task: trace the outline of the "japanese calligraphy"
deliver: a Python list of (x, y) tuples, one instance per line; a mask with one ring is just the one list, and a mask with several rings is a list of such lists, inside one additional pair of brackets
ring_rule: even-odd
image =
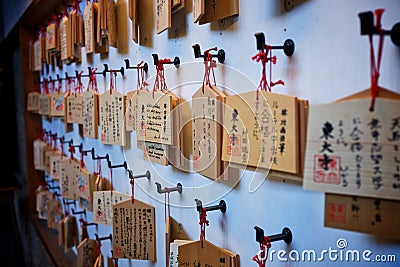
[(323, 105), (312, 106), (310, 110), (310, 118), (307, 142), (306, 166), (304, 175), (305, 179), (303, 186), (306, 189), (335, 193), (374, 197), (400, 200), (398, 183), (399, 165), (398, 148), (400, 144), (398, 120), (399, 116), (398, 101), (387, 99), (378, 99), (374, 113), (364, 109), (370, 99), (360, 99)]

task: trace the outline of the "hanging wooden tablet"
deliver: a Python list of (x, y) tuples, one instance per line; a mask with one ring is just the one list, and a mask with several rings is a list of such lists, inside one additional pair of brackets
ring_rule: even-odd
[(58, 39), (57, 32), (57, 26), (55, 22), (52, 22), (48, 24), (46, 28), (46, 49), (48, 53), (52, 53), (56, 52), (57, 47), (58, 47), (57, 43)]
[(49, 95), (50, 99), (50, 104), (51, 102), (50, 109), (50, 113), (49, 115), (53, 117), (62, 117), (66, 114), (65, 113), (64, 107), (65, 109), (64, 102), (64, 98), (68, 95), (64, 92), (54, 92)]
[(86, 3), (84, 11), (84, 18), (83, 16), (84, 24), (85, 45), (85, 50), (87, 54), (93, 53), (94, 51), (96, 39), (95, 36), (95, 22), (96, 24), (93, 5), (91, 1), (86, 1)]
[(172, 144), (172, 130), (173, 120), (170, 115), (172, 107), (172, 99), (171, 95), (158, 91), (152, 93), (143, 91), (145, 93), (140, 93), (138, 98), (139, 114), (139, 118), (137, 122), (139, 124), (137, 128), (139, 128), (138, 139), (162, 144)]
[(206, 1), (204, 0), (204, 15), (199, 19), (199, 23), (200, 25), (214, 21), (215, 21), (229, 17), (239, 15), (239, 0), (220, 0)]
[(160, 165), (167, 166), (169, 162), (168, 163), (167, 150), (167, 145), (149, 142), (142, 141), (138, 140), (138, 144), (137, 144), (139, 149), (143, 150), (144, 159), (156, 163)]
[(46, 93), (41, 93), (39, 96), (39, 114), (47, 116), (50, 114), (50, 99), (48, 94)]
[(126, 131), (136, 131), (137, 122), (138, 106), (138, 90), (134, 90), (127, 93), (127, 98), (126, 96), (127, 101), (126, 108), (125, 120), (126, 126)]
[(376, 99), (374, 112), (370, 112), (368, 108), (370, 104), (369, 90), (357, 94), (340, 102), (320, 105), (314, 105), (310, 107), (304, 180), (303, 185), (304, 189), (349, 195), (361, 196), (396, 200), (400, 200), (400, 180), (399, 176), (400, 160), (399, 152), (400, 130), (400, 112), (399, 108), (400, 100), (400, 95), (384, 89), (380, 89), (380, 97)]
[(65, 236), (64, 232), (65, 228), (64, 230), (64, 222), (66, 218), (67, 217), (63, 217), (57, 224), (58, 240), (58, 245), (60, 246), (64, 245), (64, 234)]
[(216, 87), (215, 90), (207, 85), (204, 85), (192, 95), (192, 150), (194, 163), (193, 164), (193, 170), (207, 177), (214, 179), (218, 179), (223, 171), (221, 156), (222, 145), (220, 141), (222, 138), (222, 105), (223, 97)]
[(135, 43), (138, 43), (139, 37), (139, 26), (138, 22), (139, 18), (138, 19), (139, 10), (138, 12), (139, 6), (139, 0), (129, 0), (129, 8), (128, 6), (129, 14), (129, 18), (131, 19), (132, 39)]
[(83, 96), (82, 94), (72, 93), (73, 94), (69, 94), (66, 98), (67, 102), (66, 109), (67, 117), (66, 119), (67, 123), (76, 124), (83, 124), (82, 111), (83, 107), (82, 106), (83, 100)]
[(131, 199), (131, 195), (124, 194), (116, 191), (95, 191), (93, 195), (93, 222), (95, 223), (109, 225), (113, 225), (113, 210), (112, 205), (117, 204), (126, 200)]
[(43, 190), (36, 194), (36, 198), (38, 210), (38, 218), (41, 219), (47, 220), (48, 213), (49, 209), (49, 204), (50, 200), (53, 196), (52, 193), (47, 190)]
[(28, 92), (27, 107), (27, 111), (35, 113), (38, 113), (39, 111), (39, 97), (40, 93), (38, 92), (30, 92), (29, 94)]
[(109, 45), (113, 47), (117, 48), (118, 42), (117, 27), (116, 6), (114, 0), (106, 0), (108, 1), (107, 8), (107, 21), (108, 37)]
[(51, 155), (49, 155), (48, 161), (49, 167), (49, 171), (48, 173), (54, 182), (55, 181), (59, 182), (60, 178), (61, 180), (62, 170), (62, 161), (65, 156), (62, 156), (60, 152), (58, 151)]
[(156, 3), (156, 32), (159, 34), (167, 29), (171, 27), (171, 1), (173, 0), (157, 0)]
[(171, 14), (174, 14), (180, 10), (184, 9), (185, 7), (185, 0), (172, 0)]
[(58, 199), (53, 195), (49, 202), (49, 207), (47, 219), (47, 225), (48, 227), (53, 229), (57, 229), (57, 225), (59, 221), (63, 218), (63, 214), (62, 205), (61, 201)]
[(98, 134), (98, 125), (99, 121), (98, 110), (98, 100), (99, 94), (93, 90), (89, 89), (90, 90), (86, 90), (83, 94), (82, 101), (82, 105), (83, 109), (82, 110), (83, 130), (83, 134), (85, 137), (94, 138), (96, 139)]
[(125, 96), (116, 90), (111, 90), (113, 91), (108, 91), (103, 94), (99, 96), (99, 119), (100, 125), (101, 141), (103, 144), (107, 144), (125, 146), (126, 139), (125, 122)]
[(95, 14), (97, 22), (96, 37), (97, 42), (96, 43), (97, 45), (95, 51), (97, 53), (107, 53), (109, 48), (107, 24), (107, 8), (108, 0), (101, 0), (97, 3), (92, 4), (95, 8)]
[(41, 199), (38, 197), (39, 193), (40, 193), (47, 190), (48, 191), (47, 185), (43, 184), (40, 184), (40, 185), (36, 187), (35, 192), (36, 207), (36, 211), (39, 212), (41, 203), (39, 200)]
[(72, 38), (71, 33), (72, 35), (72, 29), (71, 22), (68, 17), (67, 15), (63, 16), (60, 22), (60, 38), (61, 52), (60, 57), (61, 55), (61, 60), (65, 62), (67, 64), (71, 63), (73, 59), (73, 53)]
[(62, 172), (60, 182), (60, 186), (62, 191), (61, 193), (63, 198), (68, 199), (76, 200), (78, 199), (76, 189), (76, 179), (75, 181), (76, 172), (80, 167), (80, 163), (75, 160), (73, 160), (69, 158), (64, 158), (62, 161)]
[(339, 229), (341, 229), (370, 234), (389, 239), (400, 240), (400, 233), (398, 230), (398, 226), (400, 222), (400, 214), (398, 211), (400, 207), (400, 202), (397, 201), (373, 198), (360, 197), (348, 195), (341, 195), (326, 193), (325, 196), (325, 203), (324, 226)]
[(33, 42), (33, 71), (41, 71), (42, 69), (42, 55), (41, 42), (40, 38)]
[(77, 246), (77, 267), (93, 267), (96, 261), (96, 260), (100, 254), (100, 251), (98, 247), (97, 241), (92, 239), (86, 238)]
[(178, 251), (178, 247), (183, 244), (186, 244), (193, 241), (187, 240), (174, 240), (174, 241), (170, 243), (170, 249), (168, 265), (170, 267), (179, 267), (179, 263), (178, 258), (179, 256)]
[(95, 188), (95, 183), (96, 177), (89, 172), (85, 167), (81, 167), (76, 173), (75, 180), (76, 189), (78, 202), (81, 207), (88, 209), (88, 208), (92, 202), (92, 194)]
[(51, 169), (52, 165), (51, 158), (54, 156), (61, 156), (58, 150), (54, 149), (52, 146), (48, 145), (45, 150), (45, 171), (47, 174), (47, 175), (51, 176)]
[(113, 249), (114, 257), (121, 258), (144, 260), (156, 261), (156, 255), (155, 208), (147, 204), (135, 199), (133, 204), (131, 199), (130, 199), (118, 204), (113, 205), (114, 220), (113, 231)]
[(178, 248), (178, 252), (179, 258), (178, 257), (179, 265), (177, 266), (190, 266), (193, 262), (195, 266), (212, 266), (235, 267), (239, 267), (240, 265), (239, 255), (227, 250), (218, 247), (206, 240), (201, 241), (199, 240), (180, 245)]
[(37, 170), (45, 171), (45, 161), (44, 156), (45, 156), (44, 152), (47, 145), (46, 144), (46, 143), (39, 139), (35, 139), (33, 142), (33, 149), (34, 167)]
[(274, 154), (276, 141), (273, 137), (276, 131), (269, 103), (264, 92), (258, 92), (258, 100), (257, 97), (257, 92), (251, 92), (238, 95), (227, 96), (225, 100), (224, 123), (225, 130), (223, 134), (222, 145), (222, 160), (227, 161), (245, 166), (251, 166), (260, 168), (269, 169), (272, 163)]
[(67, 253), (74, 247), (79, 245), (79, 234), (77, 222), (76, 217), (71, 215), (68, 215), (63, 222), (64, 226), (64, 252)]
[(234, 96), (227, 96), (226, 103), (229, 109), (225, 109), (225, 115), (227, 119), (223, 122), (228, 132), (224, 131), (223, 146), (223, 161), (231, 158), (230, 162), (258, 168), (269, 169), (285, 172), (298, 174), (300, 169), (299, 158), (300, 151), (299, 144), (299, 134), (298, 101), (296, 97), (288, 96), (264, 91), (247, 93)]
[(205, 0), (193, 0), (193, 7), (194, 23), (196, 23), (204, 16), (205, 12)]

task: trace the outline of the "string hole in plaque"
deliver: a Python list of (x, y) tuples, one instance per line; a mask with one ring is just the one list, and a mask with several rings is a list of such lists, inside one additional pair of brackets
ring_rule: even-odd
[(285, 11), (290, 12), (294, 7), (294, 0), (284, 0), (284, 7)]

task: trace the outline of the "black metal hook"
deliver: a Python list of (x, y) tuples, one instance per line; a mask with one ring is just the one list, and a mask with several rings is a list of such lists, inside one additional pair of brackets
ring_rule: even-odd
[(76, 78), (81, 77), (88, 77), (91, 75), (87, 74), (83, 74), (85, 73), (80, 74), (78, 70), (75, 70)]
[(129, 169), (127, 169), (129, 176), (130, 179), (134, 179), (143, 178), (147, 177), (145, 178), (149, 179), (151, 178), (151, 174), (150, 171), (147, 170), (145, 174), (137, 175), (133, 175), (133, 171)]
[(90, 226), (96, 226), (96, 230), (97, 230), (98, 224), (96, 223), (88, 223), (82, 218), (80, 218), (79, 221), (84, 224), (85, 227)]
[(53, 192), (53, 195), (56, 197), (58, 197), (63, 196), (58, 192)]
[(125, 69), (143, 69), (147, 74), (148, 70), (148, 64), (145, 62), (143, 66), (130, 66), (130, 62), (129, 59), (124, 59), (125, 65)]
[(72, 142), (69, 144), (69, 147), (74, 149), (75, 150), (77, 148), (79, 148), (79, 151), (81, 151), (83, 147), (83, 144), (81, 143), (78, 145), (73, 145)]
[(63, 200), (63, 204), (66, 205), (72, 205), (70, 204), (74, 205), (75, 208), (76, 206), (76, 202), (73, 200), (68, 201), (64, 199)]
[[(106, 159), (108, 163), (109, 161), (109, 156), (108, 152), (105, 156), (94, 156), (94, 153), (92, 154), (92, 158), (93, 160), (97, 160), (100, 159), (98, 160), (105, 159)], [(94, 150), (92, 151), (94, 152)]]
[(49, 191), (50, 190), (54, 190), (58, 189), (59, 191), (60, 187), (59, 185), (57, 186), (48, 186)]
[(210, 206), (208, 207), (203, 207), (202, 204), (201, 200), (197, 199), (195, 199), (196, 204), (198, 213), (199, 212), (202, 212), (203, 208), (207, 211), (210, 211), (219, 210), (223, 213), (227, 212), (226, 211), (226, 202), (224, 200), (220, 200), (219, 205)]
[(391, 30), (383, 30), (382, 32), (374, 26), (374, 15), (372, 11), (366, 11), (368, 12), (363, 12), (358, 14), (361, 23), (360, 27), (361, 25), (360, 31), (361, 29), (361, 35), (370, 35), (379, 34), (390, 35), (392, 41), (395, 45), (400, 46), (400, 22), (396, 23), (392, 28)]
[(160, 194), (167, 193), (171, 192), (176, 191), (180, 193), (182, 193), (183, 189), (182, 185), (180, 184), (182, 183), (178, 183), (176, 187), (169, 187), (171, 188), (164, 187), (162, 190), (161, 184), (157, 182), (155, 183), (157, 187), (157, 192)]
[(178, 56), (175, 57), (173, 61), (167, 58), (163, 59), (159, 59), (159, 58), (158, 54), (153, 53), (152, 56), (154, 61), (154, 65), (157, 66), (160, 64), (164, 64), (162, 65), (169, 64), (174, 64), (175, 67), (178, 68), (180, 64), (180, 60)]
[(106, 75), (106, 73), (104, 69), (102, 72), (96, 72), (92, 73), (92, 69), (94, 69), (92, 67), (88, 67), (89, 74), (89, 76), (91, 72), (93, 75), (101, 75), (105, 77)]
[(108, 235), (110, 236), (104, 237), (99, 237), (97, 233), (95, 233), (96, 241), (111, 240), (112, 242), (112, 234)]
[[(281, 46), (269, 46), (269, 49), (282, 49), (287, 56), (292, 56), (294, 52), (295, 48), (295, 44), (293, 40), (291, 39), (286, 39), (283, 45)], [(257, 50), (264, 51), (266, 48), (265, 37), (264, 33), (260, 32), (259, 33), (255, 33), (255, 35), (257, 43)]]
[[(200, 45), (198, 44), (196, 44), (192, 46), (194, 51), (194, 54), (195, 58), (199, 58), (202, 57), (205, 61), (208, 57), (208, 55), (211, 55), (212, 57), (216, 57), (220, 63), (224, 63), (225, 59), (225, 51), (222, 49), (217, 50), (217, 47), (212, 48), (205, 51), (203, 55), (201, 54)], [(216, 51), (218, 52), (216, 53), (218, 54), (211, 54), (210, 51)]]
[[(288, 244), (289, 244), (292, 242), (293, 236), (291, 231), (288, 227), (284, 227), (286, 228), (283, 228), (282, 233), (268, 236), (269, 242), (273, 242), (282, 240)], [(254, 228), (256, 232), (256, 241), (260, 243), (263, 243), (265, 239), (264, 232), (265, 231), (261, 228), (257, 226), (254, 227)]]
[(88, 153), (91, 153), (92, 154), (92, 158), (93, 158), (94, 152), (94, 147), (91, 148), (93, 149), (87, 150), (83, 150), (83, 146), (81, 149), (80, 147), (80, 152), (85, 156), (87, 156)]
[(73, 212), (71, 213), (75, 215), (80, 214), (84, 214), (86, 218), (86, 210), (84, 209), (81, 211), (75, 211), (72, 207), (71, 211)]
[(110, 69), (109, 71), (108, 66), (108, 64), (104, 63), (103, 66), (104, 64), (104, 70), (103, 72), (105, 77), (105, 73), (108, 72), (119, 72), (123, 75), (121, 76), (124, 76), (124, 67), (122, 67), (118, 70), (119, 69)]
[(108, 160), (108, 167), (111, 169), (116, 168), (120, 168), (122, 167), (127, 170), (127, 164), (125, 160), (122, 164), (116, 165), (112, 165), (111, 161)]
[(69, 143), (67, 144), (72, 145), (73, 144), (73, 140), (71, 138), (69, 141), (65, 141), (65, 138), (63, 137), (60, 138), (60, 143), (62, 144)]

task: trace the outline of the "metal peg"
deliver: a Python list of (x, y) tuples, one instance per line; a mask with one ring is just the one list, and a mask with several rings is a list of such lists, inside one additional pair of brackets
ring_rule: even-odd
[[(284, 227), (286, 228), (283, 228), (282, 233), (268, 236), (269, 242), (273, 242), (282, 240), (288, 244), (289, 244), (292, 242), (293, 236), (291, 231), (288, 227)], [(254, 228), (256, 232), (256, 241), (260, 243), (264, 242), (265, 237), (264, 234), (264, 230), (261, 228), (257, 226), (254, 227)]]
[(155, 183), (157, 187), (157, 192), (160, 194), (167, 193), (171, 192), (176, 191), (180, 193), (182, 193), (183, 189), (182, 185), (179, 182), (176, 187), (166, 188), (168, 187), (163, 188), (162, 190), (161, 185), (161, 184), (157, 182)]
[(195, 199), (197, 207), (197, 211), (200, 212), (202, 212), (203, 208), (207, 211), (210, 211), (219, 210), (223, 213), (227, 212), (226, 211), (226, 202), (223, 200), (222, 199), (219, 203), (219, 205), (216, 205), (207, 207), (203, 207), (202, 204), (201, 200), (197, 199)]

